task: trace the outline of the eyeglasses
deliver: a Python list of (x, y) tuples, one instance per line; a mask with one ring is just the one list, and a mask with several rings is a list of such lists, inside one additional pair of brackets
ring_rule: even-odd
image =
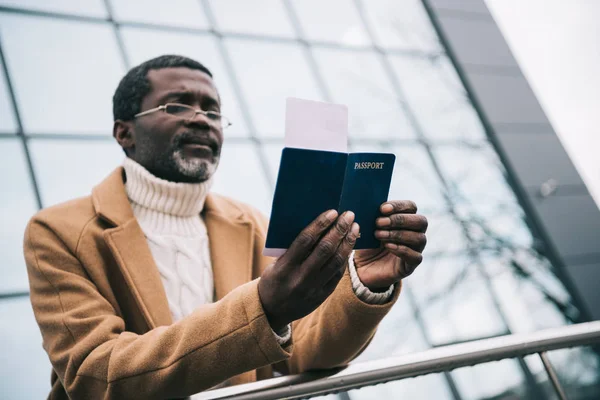
[(187, 120), (192, 120), (197, 114), (201, 114), (207, 117), (209, 120), (214, 122), (224, 129), (232, 125), (232, 123), (225, 117), (217, 112), (200, 110), (187, 105), (175, 103), (166, 103), (166, 104), (139, 113), (133, 116), (136, 118), (159, 111), (163, 111), (168, 114)]

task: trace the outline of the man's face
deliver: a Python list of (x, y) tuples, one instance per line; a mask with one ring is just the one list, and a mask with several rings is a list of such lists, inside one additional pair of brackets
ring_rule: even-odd
[[(133, 123), (135, 145), (129, 156), (154, 175), (160, 178), (175, 182), (201, 182), (210, 178), (215, 171), (218, 164), (223, 139), (222, 128), (218, 122), (210, 120), (202, 114), (197, 114), (191, 121), (160, 111), (136, 118)], [(181, 67), (149, 70), (147, 76), (152, 88), (150, 93), (142, 100), (141, 112), (169, 103), (181, 103), (201, 110), (220, 112), (220, 103), (217, 90), (211, 77), (202, 71)]]

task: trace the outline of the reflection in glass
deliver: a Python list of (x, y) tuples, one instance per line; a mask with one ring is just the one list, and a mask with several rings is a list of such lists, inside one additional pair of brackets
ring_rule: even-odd
[(246, 103), (249, 107), (255, 125), (260, 136), (283, 138), (284, 134), (285, 102), (287, 97), (295, 97), (312, 100), (323, 101), (310, 72), (304, 55), (299, 45), (289, 44), (259, 42), (241, 39), (224, 39), (234, 64), (234, 68), (238, 77)]
[(424, 399), (449, 400), (454, 399), (444, 377), (440, 374), (433, 374), (424, 376), (385, 383), (375, 386), (371, 386), (358, 389), (347, 392), (351, 400), (393, 399)]
[(498, 249), (510, 246), (529, 247), (533, 245), (533, 238), (531, 232), (525, 222), (524, 214), (504, 176), (504, 169), (493, 150), (487, 145), (475, 146), (461, 145), (451, 146), (434, 146), (434, 153), (449, 189), (448, 194), (454, 205), (456, 212), (463, 220), (471, 238), (478, 247)]
[(2, 379), (2, 397), (6, 399), (37, 399), (46, 398), (50, 390), (50, 378), (51, 366), (47, 355), (42, 347), (42, 338), (34, 317), (28, 297), (0, 300), (0, 321), (4, 321), (0, 325), (0, 342), (2, 346), (2, 352), (0, 358), (0, 375)]
[(441, 345), (458, 341), (463, 341), (507, 333), (506, 328), (478, 268), (477, 261), (463, 256), (431, 258), (425, 259), (423, 263), (411, 276), (407, 282), (415, 296), (420, 313), (427, 328), (428, 335), (433, 344)]
[(393, 88), (387, 77), (379, 59), (374, 52), (360, 52), (343, 50), (314, 48), (314, 52), (317, 62), (324, 77), (325, 84), (329, 89), (333, 102), (348, 105), (350, 137), (399, 139), (400, 138), (414, 138), (414, 132), (408, 122)]
[(509, 400), (516, 399), (527, 399), (530, 394), (529, 389), (526, 385), (522, 370), (521, 370), (517, 361), (512, 359), (507, 359), (499, 361), (481, 364), (475, 366), (462, 368), (452, 371), (451, 373), (461, 394), (462, 399), (466, 400), (487, 399)]
[(273, 180), (273, 187), (275, 186), (280, 164), (282, 151), (284, 147), (283, 141), (280, 143), (271, 143), (262, 145), (263, 151), (266, 157), (267, 164), (269, 168), (271, 176)]
[(493, 212), (499, 204), (517, 204), (516, 197), (508, 185), (504, 175), (504, 170), (497, 156), (489, 146), (479, 146), (473, 147), (465, 145), (456, 145), (454, 146), (440, 146), (434, 147), (434, 152), (449, 186), (451, 198), (457, 205), (461, 215), (466, 215), (470, 209), (476, 207), (478, 212), (486, 217), (489, 212)]
[[(415, 319), (414, 310), (407, 293), (403, 293), (401, 300), (397, 302), (382, 321), (372, 341), (369, 345), (352, 363), (356, 363), (380, 359), (388, 357), (424, 351), (430, 347), (419, 326)], [(401, 290), (405, 291), (410, 289), (406, 286)]]
[(547, 400), (559, 400), (559, 399), (540, 358), (539, 354), (533, 354), (523, 357), (523, 359), (532, 375), (532, 376), (536, 383), (539, 393)]
[(359, 15), (357, 8), (352, 0), (330, 0), (325, 2), (318, 0), (293, 0), (292, 4), (299, 17), (300, 24), (307, 39), (312, 40), (338, 43), (350, 46), (360, 46), (369, 45), (370, 41)]
[(284, 6), (283, 0), (256, 0), (250, 1), (228, 0), (211, 0), (210, 5), (216, 20), (216, 28), (222, 31), (229, 32), (244, 33), (284, 37), (296, 37)]
[(483, 264), (490, 278), (495, 292), (502, 295), (497, 296), (502, 311), (512, 332), (528, 332), (555, 327), (575, 322), (580, 317), (579, 312), (574, 306), (571, 297), (562, 283), (557, 277), (554, 269), (546, 259), (529, 249), (506, 249), (500, 254), (484, 253), (482, 256)]
[(98, 184), (116, 168), (120, 166), (125, 156), (120, 146), (111, 140), (99, 142), (83, 141), (55, 141), (43, 140), (31, 140), (29, 144), (35, 171), (38, 178), (43, 205), (45, 207), (76, 198), (90, 195), (93, 187)]
[(127, 21), (131, 21), (154, 24), (169, 25), (176, 27), (208, 28), (208, 24), (206, 18), (199, 1), (193, 0), (171, 0), (167, 3), (159, 0), (111, 0), (115, 20)]
[(600, 351), (597, 347), (593, 349), (589, 347), (579, 347), (577, 348), (556, 350), (548, 353), (550, 361), (558, 376), (559, 380), (565, 391), (568, 398), (572, 400), (596, 400), (600, 391)]
[(419, 50), (429, 52), (441, 52), (441, 45), (420, 0), (361, 0), (369, 26), (372, 30), (377, 44), (386, 48), (413, 50)]
[(189, 57), (205, 65), (212, 72), (222, 103), (221, 111), (234, 123), (226, 131), (226, 136), (248, 136), (248, 131), (240, 109), (237, 97), (234, 93), (226, 68), (218, 49), (216, 40), (212, 36), (200, 34), (187, 34), (147, 29), (123, 28), (122, 35), (127, 53), (133, 66), (155, 57), (167, 54), (175, 54)]
[[(490, 249), (500, 249), (508, 247), (528, 247), (533, 245), (534, 239), (526, 224), (524, 212), (517, 204), (512, 204), (508, 205), (497, 205), (497, 209), (492, 211), (487, 215), (476, 214), (476, 208), (472, 208), (469, 214), (462, 216), (469, 235), (476, 247)], [(466, 209), (462, 208), (459, 212)]]
[(80, 0), (76, 1), (68, 0), (0, 0), (0, 5), (3, 6), (14, 7), (39, 11), (45, 11), (86, 16), (103, 18), (107, 17), (107, 13), (104, 2), (103, 0)]
[(444, 197), (444, 189), (438, 175), (433, 166), (431, 160), (423, 147), (419, 145), (393, 145), (383, 147), (383, 151), (395, 153), (396, 159), (389, 198), (400, 199), (407, 199), (415, 201), (421, 213), (427, 214), (444, 210), (448, 207)]
[(0, 133), (17, 133), (17, 124), (15, 116), (14, 111), (9, 95), (9, 91), (7, 83), (5, 77), (5, 73), (0, 73)]
[(485, 133), (478, 117), (467, 97), (455, 71), (447, 58), (441, 56), (433, 58), (421, 58), (401, 56), (388, 56), (391, 62), (405, 96), (417, 119), (426, 137), (433, 139), (480, 141), (485, 139)]
[(0, 32), (3, 48), (16, 96), (25, 131), (29, 133), (101, 133), (112, 129), (112, 115), (111, 100), (115, 89), (124, 72), (112, 26), (108, 24), (87, 24), (76, 22), (67, 22), (45, 18), (20, 16), (12, 14), (0, 14)]
[(29, 219), (37, 210), (34, 194), (27, 167), (21, 140), (3, 139), (0, 142), (0, 171), (4, 171), (0, 176), (0, 185), (3, 189), (0, 198), (0, 254), (2, 254), (2, 261), (0, 265), (0, 294), (23, 291), (28, 291), (27, 276), (22, 252), (23, 238), (26, 225)]
[(423, 254), (426, 259), (432, 255), (447, 254), (453, 255), (466, 253), (469, 246), (469, 241), (464, 232), (464, 228), (460, 222), (453, 214), (440, 212), (436, 213), (419, 212), (427, 217), (428, 221), (427, 237), (428, 241), (427, 246)]
[(272, 192), (264, 174), (258, 156), (256, 148), (253, 144), (235, 144), (226, 142), (223, 146), (220, 163), (217, 170), (212, 190), (218, 193), (249, 204), (257, 208), (268, 216), (270, 212), (272, 195)]
[(343, 395), (337, 394), (330, 394), (332, 395), (319, 396), (315, 397), (311, 397), (312, 400), (346, 400), (346, 397), (340, 397)]

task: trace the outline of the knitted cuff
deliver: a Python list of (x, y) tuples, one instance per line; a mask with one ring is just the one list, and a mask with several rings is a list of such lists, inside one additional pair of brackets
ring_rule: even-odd
[(292, 325), (288, 324), (279, 332), (275, 332), (272, 328), (273, 334), (274, 334), (277, 341), (280, 346), (284, 347), (291, 338), (291, 326)]
[(394, 289), (394, 285), (391, 285), (389, 289), (385, 292), (381, 293), (377, 293), (373, 292), (366, 287), (360, 280), (358, 276), (354, 262), (354, 252), (353, 250), (349, 258), (349, 269), (352, 285), (354, 292), (359, 299), (366, 303), (371, 304), (383, 304), (388, 302), (392, 297)]

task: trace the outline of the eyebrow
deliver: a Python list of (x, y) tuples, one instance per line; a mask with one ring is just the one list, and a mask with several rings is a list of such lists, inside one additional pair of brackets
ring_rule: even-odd
[[(169, 98), (176, 97), (180, 98), (186, 96), (192, 96), (192, 92), (190, 91), (181, 91), (177, 90), (179, 91), (171, 91), (160, 97), (160, 100), (163, 101)], [(212, 104), (213, 103), (220, 106), (220, 102), (215, 98), (214, 97), (209, 95), (205, 95), (202, 99), (202, 102), (208, 102)]]

